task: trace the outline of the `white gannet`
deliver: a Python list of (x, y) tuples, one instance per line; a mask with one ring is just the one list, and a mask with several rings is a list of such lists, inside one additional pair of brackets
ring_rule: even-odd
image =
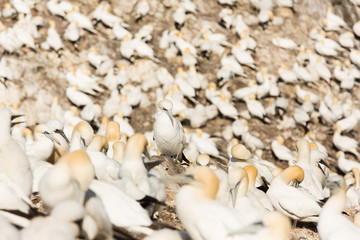
[[(360, 201), (360, 181), (359, 169), (357, 168), (352, 168), (353, 179), (352, 177), (350, 178), (354, 180), (350, 184), (348, 188), (347, 186), (346, 195), (346, 200), (345, 207), (359, 207)], [(347, 182), (346, 179), (345, 182)]]
[(125, 133), (128, 137), (132, 136), (135, 132), (133, 128), (127, 120), (128, 119), (125, 119), (121, 112), (118, 112), (113, 118), (113, 120), (119, 123), (120, 127), (120, 131), (121, 133)]
[(273, 179), (267, 193), (266, 193), (273, 205), (275, 209), (288, 216), (296, 220), (308, 222), (313, 222), (318, 220), (318, 215), (320, 212), (321, 208), (313, 197), (313, 196), (292, 186), (288, 185), (293, 181), (299, 181), (301, 182), (304, 178), (304, 171), (298, 166), (294, 165), (286, 169)]
[(193, 240), (197, 240), (206, 239), (210, 240), (221, 239), (237, 239), (239, 238), (227, 236), (228, 234), (242, 226), (242, 220), (234, 211), (222, 204), (214, 200), (218, 190), (219, 184), (219, 180), (211, 169), (204, 167), (198, 167), (191, 169), (186, 175), (174, 176), (168, 180), (172, 181), (190, 184), (181, 187), (176, 196), (177, 213), (180, 220)]
[(289, 162), (294, 161), (294, 153), (284, 145), (284, 139), (282, 136), (278, 136), (276, 139), (271, 142), (271, 149), (275, 156), (280, 160), (287, 161)]
[(93, 180), (89, 187), (101, 200), (104, 206), (104, 208), (112, 224), (118, 227), (123, 227), (130, 231), (134, 231), (137, 232), (141, 231), (147, 235), (151, 234), (153, 230), (146, 228), (141, 228), (143, 227), (150, 226), (152, 222), (146, 210), (142, 208), (140, 204), (111, 183), (103, 182), (104, 181)]
[(347, 48), (354, 48), (355, 44), (354, 43), (354, 34), (352, 32), (348, 31), (346, 32), (345, 32), (341, 34), (340, 33), (339, 39), (338, 39), (341, 46)]
[(142, 157), (142, 153), (147, 150), (147, 140), (144, 135), (137, 133), (129, 138), (126, 145), (122, 163), (118, 175), (120, 179), (113, 183), (127, 194), (136, 200), (140, 200), (146, 196), (150, 196), (155, 195), (151, 192), (151, 188), (149, 180), (148, 173), (145, 167)]
[(71, 152), (77, 150), (85, 150), (92, 140), (94, 135), (94, 131), (90, 124), (86, 121), (81, 121), (74, 126), (71, 137), (71, 140), (69, 152)]
[(333, 13), (333, 7), (331, 6), (327, 7), (326, 18), (323, 18), (322, 21), (322, 25), (325, 31), (340, 31), (341, 29), (342, 28), (349, 29), (349, 28), (343, 18)]
[(182, 28), (186, 19), (186, 11), (184, 7), (183, 6), (179, 6), (175, 11), (172, 16), (174, 21), (175, 26), (179, 31)]
[(107, 140), (104, 136), (99, 135), (95, 135), (88, 147), (86, 151), (89, 156), (91, 161), (94, 166), (96, 179), (104, 181), (111, 182), (118, 179), (118, 172), (120, 168), (121, 164), (116, 160), (107, 157), (102, 151), (105, 148), (109, 148)]
[(292, 49), (290, 50), (298, 49), (298, 45), (291, 39), (287, 38), (281, 38), (277, 37), (272, 39), (272, 43), (276, 46), (279, 47), (286, 49)]
[(230, 170), (237, 167), (244, 167), (249, 164), (248, 161), (251, 155), (250, 151), (242, 144), (238, 143), (237, 143), (232, 146), (230, 154), (231, 152), (231, 157), (228, 164), (228, 169)]
[(346, 198), (346, 193), (345, 195), (346, 188), (345, 183), (343, 178), (337, 175), (328, 178), (326, 184), (330, 189), (332, 196), (327, 200), (320, 213), (318, 225), (318, 229), (320, 238), (326, 240), (342, 238), (352, 240), (358, 239), (360, 235), (360, 228), (354, 224), (348, 219), (341, 214), (345, 206)]
[(64, 156), (55, 164), (53, 168), (48, 171), (41, 180), (39, 191), (41, 198), (46, 206), (51, 209), (60, 203), (69, 200), (74, 200), (82, 204), (84, 200), (86, 191), (87, 191), (88, 187), (95, 176), (94, 168), (87, 153), (81, 149), (73, 152), (69, 153)]
[(50, 21), (49, 23), (49, 27), (47, 33), (46, 44), (47, 42), (48, 46), (55, 50), (56, 52), (63, 48), (63, 44), (61, 39), (57, 31), (56, 32), (55, 23), (54, 21)]
[(78, 41), (79, 40), (81, 35), (80, 36), (80, 31), (79, 26), (77, 22), (71, 22), (67, 27), (64, 33), (65, 38), (74, 43)]
[(93, 102), (91, 98), (87, 95), (79, 90), (79, 86), (76, 84), (75, 86), (71, 86), (66, 88), (66, 95), (67, 97), (71, 102), (77, 106), (84, 106), (90, 104), (94, 105), (93, 104)]
[(181, 159), (182, 150), (184, 149), (186, 142), (184, 131), (183, 127), (182, 127), (181, 123), (172, 116), (172, 109), (173, 105), (171, 101), (164, 99), (158, 103), (158, 110), (156, 114), (156, 118), (154, 128), (154, 138), (159, 151), (165, 155), (176, 156), (176, 159)]
[(111, 5), (107, 2), (100, 2), (98, 6), (96, 8), (91, 14), (92, 15), (92, 19), (97, 19), (95, 20), (100, 21), (105, 25), (109, 27), (113, 28), (117, 25), (121, 27), (127, 27), (129, 26), (125, 23), (123, 21), (121, 18), (111, 13)]
[(230, 194), (231, 198), (230, 201), (230, 205), (236, 210), (237, 214), (241, 217), (244, 224), (249, 224), (259, 219), (268, 212), (265, 208), (257, 206), (254, 201), (251, 200), (247, 195), (249, 180), (247, 173), (242, 167), (238, 167), (229, 171), (228, 178), (228, 182), (230, 189)]
[(337, 121), (335, 124), (339, 127), (341, 132), (349, 132), (351, 131), (357, 126), (359, 119), (357, 116), (355, 111), (353, 111), (351, 115), (347, 117)]
[(281, 63), (279, 69), (278, 67), (278, 72), (279, 76), (284, 82), (289, 83), (294, 83), (298, 82), (298, 78), (296, 73), (292, 70), (287, 67), (284, 63)]
[(137, 4), (135, 11), (136, 11), (135, 14), (135, 19), (138, 20), (147, 15), (150, 9), (149, 3), (148, 0), (140, 0)]
[(118, 122), (114, 121), (109, 121), (107, 124), (105, 132), (105, 137), (106, 137), (108, 142), (108, 146), (107, 157), (112, 158), (113, 156), (113, 147), (112, 147), (114, 143), (120, 140), (121, 136), (120, 128), (120, 124)]
[(72, 10), (68, 11), (66, 15), (66, 19), (71, 23), (72, 22), (77, 22), (80, 28), (84, 29), (92, 33), (96, 33), (96, 30), (95, 30), (91, 21), (89, 17), (79, 12), (79, 6), (74, 6)]
[(341, 130), (339, 126), (335, 124), (333, 127), (334, 131), (335, 131), (333, 137), (333, 143), (337, 149), (341, 150), (339, 151), (349, 152), (353, 154), (357, 157), (360, 157), (360, 155), (357, 150), (357, 147), (359, 143), (354, 139), (346, 136), (341, 135)]
[(360, 171), (360, 164), (359, 162), (348, 159), (345, 158), (345, 153), (341, 151), (340, 151), (336, 153), (336, 156), (338, 164), (339, 169), (345, 173), (351, 172), (350, 171), (354, 168), (358, 168)]
[(9, 18), (14, 16), (15, 14), (16, 16), (16, 10), (12, 7), (10, 3), (4, 3), (4, 8), (2, 10), (2, 16), (6, 18)]
[(2, 136), (0, 140), (0, 172), (7, 176), (19, 189), (21, 193), (27, 196), (30, 196), (32, 191), (32, 179), (33, 177), (28, 158), (25, 152), (21, 147), (17, 141), (12, 137), (10, 132), (12, 115), (9, 109), (3, 107), (0, 111), (0, 135)]
[(251, 115), (257, 117), (267, 123), (269, 123), (269, 119), (267, 118), (265, 110), (261, 102), (257, 101), (254, 93), (250, 93), (250, 94), (245, 100), (247, 108)]
[[(322, 182), (320, 182), (318, 177), (315, 174), (314, 164), (310, 161), (316, 159), (310, 157), (311, 153), (310, 143), (306, 140), (302, 139), (296, 142), (296, 144), (298, 152), (298, 158), (296, 163), (295, 164), (300, 167), (301, 167), (304, 173), (304, 177), (300, 184), (299, 185), (299, 189), (304, 189), (313, 196), (316, 200), (320, 200), (324, 199), (324, 195), (323, 191)], [(320, 171), (322, 171), (321, 170), (316, 162), (315, 166), (317, 165)]]
[[(249, 184), (247, 192), (247, 196), (257, 207), (265, 209), (269, 211), (273, 211), (275, 209), (274, 208), (268, 197), (265, 192), (255, 187), (256, 180), (258, 175), (258, 170), (255, 166), (251, 165), (248, 165), (244, 167), (244, 169), (247, 173), (249, 180)], [(262, 164), (264, 161), (263, 159)]]
[(218, 22), (227, 29), (230, 29), (232, 25), (234, 20), (233, 11), (230, 9), (226, 8), (222, 8), (218, 15)]

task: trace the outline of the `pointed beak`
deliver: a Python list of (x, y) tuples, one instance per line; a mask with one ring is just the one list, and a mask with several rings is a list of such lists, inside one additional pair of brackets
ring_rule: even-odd
[(69, 139), (68, 139), (63, 131), (64, 130), (56, 129), (55, 132), (56, 133), (60, 134), (66, 141), (69, 145), (70, 142)]
[(237, 192), (237, 188), (234, 188), (230, 189), (230, 195), (232, 203), (232, 207), (235, 208), (236, 204), (236, 198)]
[(234, 186), (235, 187), (230, 189), (230, 193), (232, 204), (232, 205), (235, 209), (236, 204), (236, 200), (238, 191), (238, 189), (240, 182), (239, 182)]
[(10, 127), (11, 125), (11, 128), (16, 125), (18, 124), (25, 123), (25, 121), (20, 121), (18, 122), (11, 122)]
[(168, 109), (164, 108), (163, 109), (169, 118), (172, 124), (172, 126), (174, 126), (173, 117), (169, 111)]
[(60, 145), (60, 141), (59, 143), (58, 139), (56, 139), (53, 135), (46, 131), (42, 133), (44, 134), (44, 135), (51, 140), (56, 143)]
[(144, 149), (143, 153), (148, 160), (150, 160), (150, 157), (151, 159), (149, 152), (148, 151), (148, 147), (147, 145)]
[(11, 117), (11, 121), (19, 117), (25, 116), (21, 114), (18, 115), (12, 115)]

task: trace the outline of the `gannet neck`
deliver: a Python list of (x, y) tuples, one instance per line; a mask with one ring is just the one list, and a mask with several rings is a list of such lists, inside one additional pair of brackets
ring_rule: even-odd
[(249, 184), (249, 187), (255, 187), (256, 178), (258, 173), (258, 172), (257, 168), (251, 165), (248, 165), (244, 167), (245, 171), (247, 172)]
[(82, 121), (75, 125), (75, 126), (72, 132), (72, 139), (74, 135), (74, 134), (79, 133), (80, 137), (84, 140), (84, 144), (87, 146), (93, 138), (94, 132), (91, 126), (88, 122), (84, 121)]
[(310, 155), (311, 151), (309, 142), (303, 139), (301, 140), (299, 140), (296, 144), (298, 151), (299, 155), (298, 156), (298, 163), (309, 163), (310, 161)]
[(288, 185), (291, 181), (296, 180), (302, 182), (304, 178), (304, 172), (302, 168), (298, 166), (294, 165), (289, 167), (288, 168), (281, 172), (279, 176), (283, 183), (287, 184)]
[(114, 142), (120, 139), (121, 135), (120, 130), (120, 126), (118, 122), (113, 121), (109, 121), (106, 127), (106, 133), (105, 135), (109, 142)]
[(210, 169), (206, 167), (197, 167), (193, 169), (192, 169), (191, 173), (193, 176), (195, 181), (191, 184), (196, 187), (200, 190), (202, 194), (200, 195), (206, 199), (211, 199), (211, 200), (215, 199), (219, 186), (219, 181), (215, 173)]
[(292, 230), (290, 219), (279, 212), (275, 211), (266, 215), (263, 220), (265, 226), (266, 226), (270, 228), (270, 235), (275, 237), (271, 239), (277, 239), (281, 240), (290, 239), (291, 237), (291, 228)]
[(76, 179), (80, 187), (83, 191), (86, 191), (92, 180), (94, 179), (95, 175), (95, 171), (89, 157), (85, 151), (81, 150), (77, 150), (77, 151), (72, 152), (64, 156), (62, 160), (67, 166), (72, 177)]
[(88, 150), (99, 151), (99, 152), (104, 148), (108, 148), (108, 142), (106, 138), (106, 137), (99, 135), (95, 135), (92, 140), (87, 149)]
[(250, 154), (246, 147), (242, 144), (237, 144), (233, 146), (231, 150), (231, 153), (234, 158), (241, 160), (246, 160), (250, 158)]
[(147, 140), (145, 136), (143, 134), (137, 133), (136, 133), (129, 138), (125, 148), (124, 161), (128, 160), (129, 159), (135, 160), (136, 159), (142, 160), (141, 156), (144, 149), (147, 144)]
[(344, 189), (339, 188), (335, 190), (334, 189), (333, 195), (329, 198), (324, 206), (323, 205), (322, 212), (323, 212), (339, 214), (342, 212), (345, 206), (346, 200), (346, 193)]
[(113, 157), (113, 159), (121, 163), (123, 162), (123, 159), (125, 151), (125, 147), (126, 147), (125, 143), (121, 141), (118, 141), (114, 143), (112, 147), (113, 147), (114, 152)]
[(233, 205), (234, 207), (236, 203), (236, 200), (242, 197), (246, 196), (249, 184), (249, 181), (247, 173), (243, 168), (239, 167), (238, 168), (232, 169), (228, 174), (228, 183), (231, 189), (231, 194)]

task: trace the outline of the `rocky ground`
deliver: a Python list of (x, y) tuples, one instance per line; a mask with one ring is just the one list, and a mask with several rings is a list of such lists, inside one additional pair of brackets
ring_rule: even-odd
[[(95, 46), (100, 53), (108, 55), (117, 62), (126, 64), (131, 81), (136, 85), (140, 85), (142, 81), (156, 77), (155, 72), (159, 66), (166, 67), (174, 76), (177, 67), (181, 65), (181, 56), (168, 60), (164, 56), (164, 50), (159, 49), (159, 42), (162, 32), (166, 29), (174, 29), (172, 15), (178, 5), (176, 0), (166, 0), (160, 1), (150, 0), (150, 14), (139, 21), (135, 21), (133, 11), (138, 1), (120, 0), (111, 2), (113, 13), (119, 16), (130, 25), (129, 31), (134, 33), (145, 24), (150, 22), (154, 25), (153, 39), (150, 44), (153, 48), (156, 56), (160, 59), (160, 64), (155, 64), (152, 60), (139, 59), (132, 64), (126, 60), (122, 59), (119, 51), (120, 41), (115, 39), (111, 30), (100, 23), (96, 25), (97, 35), (85, 32), (76, 48), (69, 42), (64, 40), (65, 47), (60, 53), (38, 49), (34, 51), (24, 47), (20, 54), (6, 55), (11, 61), (11, 66), (15, 75), (15, 80), (7, 83), (8, 88), (0, 84), (0, 101), (7, 105), (17, 104), (19, 108), (26, 116), (28, 126), (33, 126), (37, 123), (41, 123), (50, 118), (49, 113), (51, 104), (54, 96), (59, 96), (61, 100), (60, 104), (66, 109), (71, 105), (65, 95), (66, 84), (65, 73), (74, 66), (87, 68), (94, 71), (87, 62), (87, 53), (83, 51)], [(303, 45), (309, 48), (314, 46), (313, 40), (309, 39), (309, 32), (314, 27), (320, 29), (320, 19), (325, 16), (327, 6), (333, 4), (336, 14), (343, 16), (350, 26), (359, 19), (358, 8), (354, 8), (348, 1), (312, 0), (297, 1), (294, 11), (283, 8), (275, 9), (274, 14), (282, 19), (276, 23), (271, 23), (265, 28), (259, 26), (256, 20), (257, 11), (251, 8), (248, 0), (238, 0), (238, 5), (233, 8), (234, 13), (242, 14), (245, 21), (251, 28), (251, 36), (256, 40), (258, 47), (253, 56), (258, 67), (266, 66), (269, 72), (277, 76), (277, 69), (282, 62), (291, 67), (294, 62), (298, 52), (293, 50), (286, 50), (272, 46), (271, 39), (276, 36), (292, 38), (298, 45)], [(215, 32), (225, 33), (230, 43), (234, 43), (238, 39), (234, 33), (225, 29), (217, 23), (217, 16), (222, 7), (214, 0), (193, 0), (198, 9), (198, 14), (188, 14), (185, 25), (182, 30), (184, 39), (189, 41), (195, 37), (204, 24), (211, 24)], [(250, 119), (249, 126), (252, 134), (262, 139), (266, 147), (263, 158), (269, 160), (282, 167), (286, 167), (287, 163), (276, 161), (270, 149), (270, 141), (281, 133), (277, 128), (280, 119), (273, 119), (269, 125), (257, 119)], [(140, 106), (133, 111), (129, 122), (138, 133), (152, 130), (154, 121), (155, 105), (155, 88), (143, 89), (152, 104), (148, 106)], [(332, 139), (328, 133), (330, 126), (321, 123), (321, 119), (313, 119), (308, 128), (317, 133), (317, 140), (327, 147), (330, 156), (329, 160), (333, 171), (338, 171), (335, 156), (336, 150), (333, 146)], [(33, 11), (33, 16), (40, 16), (44, 17), (45, 27), (38, 29), (42, 37), (35, 41), (39, 45), (45, 40), (49, 20), (55, 20), (59, 35), (62, 35), (68, 23), (61, 18), (51, 15), (46, 8), (45, 1), (38, 0)], [(330, 90), (341, 99), (350, 94), (354, 100), (360, 101), (360, 91), (358, 83), (351, 92), (340, 92), (338, 83), (333, 81), (329, 84), (323, 81), (302, 86), (323, 97)], [(175, 214), (175, 192), (168, 190), (167, 206), (161, 210), (157, 221), (167, 224), (179, 229), (184, 229)], [(198, 71), (205, 75), (210, 82), (216, 82), (216, 72), (220, 67), (220, 56), (213, 55), (208, 59), (201, 56), (198, 60)], [(298, 223), (292, 234), (293, 239), (319, 239), (315, 225)], [(231, 124), (232, 120), (222, 117), (218, 117), (207, 123), (203, 130), (214, 136), (221, 137), (221, 133), (225, 127)], [(306, 134), (301, 125), (281, 132), (286, 138), (285, 145), (295, 151), (295, 142)], [(233, 92), (240, 87), (246, 86), (249, 80), (255, 79), (255, 72), (249, 68), (243, 67), (249, 78), (236, 77), (231, 82), (229, 91)], [(83, 14), (90, 14), (98, 3), (94, 0), (71, 1), (80, 6)], [(278, 83), (283, 96), (289, 99), (295, 99), (295, 85)], [(93, 98), (95, 103), (103, 104), (109, 96), (110, 92), (106, 90), (98, 96)], [(301, 105), (297, 101), (291, 101), (286, 116), (292, 116), (295, 108)], [(226, 156), (227, 141), (219, 141), (218, 146), (224, 156)], [(205, 92), (201, 90), (196, 100), (201, 103), (206, 104)], [(1, 22), (7, 26), (13, 26), (15, 19), (0, 18)], [(245, 102), (234, 102), (239, 112), (246, 109)], [(213, 163), (225, 169), (225, 163), (213, 158)], [(333, 69), (336, 59), (327, 58), (330, 69)], [(359, 126), (354, 131), (354, 138), (360, 141)], [(342, 61), (349, 56), (347, 51), (338, 58)], [(346, 209), (347, 214), (353, 218), (354, 209)], [(265, 106), (271, 101), (268, 97), (261, 101)], [(330, 37), (337, 40), (337, 33), (329, 33)], [(0, 48), (0, 56), (5, 56), (4, 50)], [(183, 122), (184, 127), (190, 127), (188, 122)], [(6, 1), (0, 0), (0, 9)], [(188, 106), (193, 105), (188, 101)]]

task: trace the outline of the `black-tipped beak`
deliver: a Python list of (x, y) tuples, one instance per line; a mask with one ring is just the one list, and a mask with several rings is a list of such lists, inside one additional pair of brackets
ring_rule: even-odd
[(21, 114), (18, 115), (12, 115), (11, 117), (11, 121), (19, 117), (25, 116)]
[(42, 133), (44, 134), (44, 135), (51, 140), (56, 143), (60, 145), (60, 141), (59, 143), (58, 139), (56, 139), (53, 135), (46, 131)]
[(25, 121), (20, 121), (18, 122), (11, 122), (10, 127), (11, 125), (11, 128), (16, 125), (18, 124), (25, 123)]
[(64, 130), (58, 129), (57, 128), (54, 132), (59, 134), (65, 139), (68, 144), (70, 143), (69, 139), (68, 139), (63, 131)]
[(318, 162), (325, 166), (329, 169), (330, 169), (330, 166), (323, 160), (321, 160)]

